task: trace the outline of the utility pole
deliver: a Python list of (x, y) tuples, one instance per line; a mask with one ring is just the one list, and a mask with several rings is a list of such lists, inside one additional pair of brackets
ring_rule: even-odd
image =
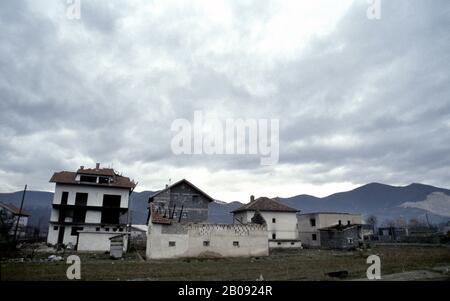
[(27, 185), (25, 185), (24, 191), (23, 191), (21, 203), (18, 216), (16, 223), (16, 225), (14, 235), (14, 246), (16, 245), (17, 239), (17, 234), (19, 223), (21, 216), (23, 208), (24, 201), (27, 188)]

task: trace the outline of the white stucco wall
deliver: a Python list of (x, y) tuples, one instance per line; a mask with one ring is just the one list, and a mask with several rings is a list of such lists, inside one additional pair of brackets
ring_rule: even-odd
[[(225, 225), (205, 224), (169, 225), (171, 226), (154, 224), (150, 223), (147, 239), (147, 258), (152, 259), (174, 258), (181, 257), (196, 257), (208, 254), (215, 256), (229, 257), (250, 256), (268, 256), (268, 250), (267, 230), (264, 226), (256, 225)], [(169, 242), (174, 242), (176, 246), (169, 246)], [(240, 246), (234, 246), (232, 242), (238, 242)], [(203, 245), (205, 241), (209, 242), (208, 246)]]
[[(80, 232), (79, 234), (78, 247), (78, 251), (101, 252), (110, 251), (110, 238), (118, 235), (117, 233), (103, 232)], [(126, 251), (127, 243), (127, 235), (124, 235), (124, 246), (123, 250)]]
[[(276, 234), (276, 239), (291, 239), (293, 240), (298, 239), (297, 216), (295, 212), (264, 212), (260, 212), (267, 224), (268, 235), (268, 239), (273, 239), (272, 234)], [(251, 223), (251, 220), (255, 213), (255, 211), (245, 211), (234, 214), (234, 219), (238, 219), (240, 221), (245, 224)], [(236, 225), (240, 222), (235, 221)], [(272, 220), (275, 219), (275, 222)]]

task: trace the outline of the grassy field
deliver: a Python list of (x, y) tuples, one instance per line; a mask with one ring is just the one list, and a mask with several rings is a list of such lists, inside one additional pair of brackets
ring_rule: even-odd
[[(333, 280), (325, 273), (341, 270), (347, 270), (350, 278), (365, 278), (367, 266), (366, 259), (371, 254), (380, 255), (383, 275), (415, 270), (427, 270), (435, 267), (450, 266), (450, 247), (426, 246), (377, 246), (365, 251), (351, 251), (308, 250), (277, 252), (268, 257), (250, 258), (198, 259), (186, 259), (151, 261), (142, 261), (134, 254), (128, 254), (124, 260), (110, 260), (107, 255), (84, 254), (80, 255), (82, 261), (81, 270), (82, 280), (255, 280), (262, 275), (265, 280)], [(66, 280), (66, 270), (68, 266), (65, 262), (14, 262), (2, 261), (1, 266), (1, 280)], [(50, 254), (40, 254), (41, 258), (45, 258)]]

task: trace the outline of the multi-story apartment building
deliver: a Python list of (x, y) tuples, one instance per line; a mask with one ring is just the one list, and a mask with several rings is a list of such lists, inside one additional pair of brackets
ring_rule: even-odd
[(49, 181), (55, 183), (55, 188), (47, 242), (53, 245), (72, 245), (79, 250), (90, 251), (101, 251), (109, 249), (109, 238), (117, 235), (126, 233), (128, 218), (129, 197), (136, 185), (132, 180), (119, 174), (110, 168), (101, 168), (98, 162), (95, 168), (86, 169), (82, 166), (75, 172), (66, 171), (56, 172)]

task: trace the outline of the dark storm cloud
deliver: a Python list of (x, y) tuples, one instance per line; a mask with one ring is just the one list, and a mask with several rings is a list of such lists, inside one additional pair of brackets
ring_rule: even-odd
[[(114, 1), (83, 1), (80, 21), (70, 21), (64, 18), (64, 1), (57, 4), (47, 2), (41, 7), (28, 1), (2, 1), (0, 5), (0, 98), (0, 172), (1, 190), (16, 189), (30, 177), (39, 188), (44, 188), (52, 171), (100, 162), (111, 163), (137, 178), (146, 179), (147, 173), (168, 170), (207, 168), (212, 175), (219, 171), (238, 171), (249, 179), (269, 174), (287, 183), (295, 177), (309, 183), (349, 182), (357, 184), (373, 181), (383, 181), (391, 183), (425, 182), (445, 186), (450, 177), (443, 166), (449, 166), (450, 95), (448, 69), (450, 62), (450, 10), (446, 1), (396, 1), (382, 1), (382, 20), (372, 22), (366, 18), (367, 1), (356, 1), (330, 33), (315, 36), (298, 52), (286, 54), (282, 46), (274, 44), (265, 52), (256, 47), (265, 29), (254, 29), (270, 22), (280, 3), (271, 1), (230, 4), (231, 17), (222, 23), (201, 14), (199, 8), (185, 4), (158, 7), (153, 3), (135, 1), (130, 4)], [(280, 118), (280, 164), (271, 168), (261, 168), (258, 157), (234, 156), (174, 156), (170, 150), (171, 124), (175, 118), (192, 119), (194, 110), (212, 111), (222, 118)]]

